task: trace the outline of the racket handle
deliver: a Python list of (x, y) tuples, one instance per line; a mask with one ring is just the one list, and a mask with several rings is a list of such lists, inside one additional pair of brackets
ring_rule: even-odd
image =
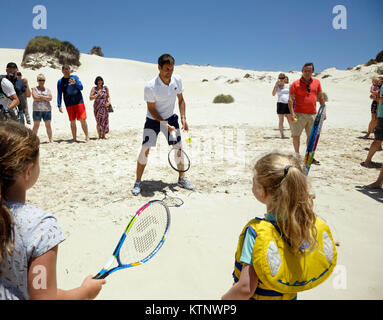
[(104, 279), (108, 274), (108, 272), (107, 272), (103, 274), (99, 273), (95, 276), (94, 275), (93, 279)]

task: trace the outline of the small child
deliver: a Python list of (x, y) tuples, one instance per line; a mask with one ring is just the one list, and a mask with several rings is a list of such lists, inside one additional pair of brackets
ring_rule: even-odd
[(32, 187), (38, 179), (40, 171), (39, 160), (39, 140), (35, 133), (16, 121), (0, 121), (0, 128), (0, 276), (0, 299), (92, 299), (96, 297), (106, 280), (94, 280), (91, 275), (85, 279), (80, 287), (70, 290), (61, 290), (57, 288), (56, 273), (56, 263), (58, 251), (58, 244), (63, 241), (64, 237), (58, 225), (55, 217), (51, 214), (26, 203), (26, 191)]
[(380, 87), (381, 83), (379, 78), (373, 78), (372, 81), (372, 85), (370, 89), (370, 99), (372, 99), (373, 100), (371, 104), (371, 119), (369, 123), (368, 128), (366, 135), (363, 136), (364, 139), (368, 139), (371, 133), (375, 130), (377, 123), (377, 116), (378, 102), (380, 91)]
[(256, 199), (266, 205), (267, 212), (264, 219), (256, 218), (251, 220), (241, 232), (235, 257), (234, 276), (234, 284), (221, 299), (288, 300), (296, 300), (297, 292), (310, 289), (325, 281), (333, 271), (337, 260), (337, 254), (330, 230), (327, 225), (316, 216), (313, 210), (313, 200), (314, 196), (310, 194), (306, 176), (303, 174), (299, 160), (294, 155), (289, 156), (275, 152), (267, 155), (258, 160), (254, 167), (253, 186), (252, 190)]
[(378, 99), (379, 95), (380, 86), (379, 85), (380, 83), (379, 78), (373, 78), (372, 81), (372, 85), (370, 89), (370, 94), (371, 92), (370, 98), (374, 100)]

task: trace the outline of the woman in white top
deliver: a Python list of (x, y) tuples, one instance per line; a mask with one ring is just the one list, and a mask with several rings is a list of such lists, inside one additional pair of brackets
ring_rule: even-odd
[(45, 77), (43, 74), (39, 74), (37, 77), (38, 86), (32, 89), (33, 103), (33, 122), (34, 120), (33, 132), (37, 135), (41, 120), (44, 120), (45, 125), (47, 134), (51, 144), (53, 141), (52, 137), (51, 118), (51, 106), (50, 102), (52, 99), (52, 95), (50, 90), (44, 86), (45, 84)]
[(288, 105), (289, 95), (289, 79), (284, 73), (280, 73), (278, 77), (278, 81), (276, 83), (272, 92), (272, 95), (278, 94), (277, 111), (279, 119), (279, 128), (282, 140), (285, 137), (283, 131), (284, 116), (287, 120), (291, 129), (291, 121), (290, 113)]

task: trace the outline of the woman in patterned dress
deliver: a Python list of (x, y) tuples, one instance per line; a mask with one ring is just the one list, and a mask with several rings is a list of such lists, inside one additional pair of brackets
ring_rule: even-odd
[(92, 88), (90, 95), (90, 100), (94, 100), (94, 113), (97, 124), (97, 130), (99, 139), (105, 139), (105, 134), (109, 133), (109, 116), (108, 107), (110, 104), (110, 98), (108, 86), (104, 86), (104, 82), (102, 76), (97, 76), (95, 80), (95, 84), (96, 86)]

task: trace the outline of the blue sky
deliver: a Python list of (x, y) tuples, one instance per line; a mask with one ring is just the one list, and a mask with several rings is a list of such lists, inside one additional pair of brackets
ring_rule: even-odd
[[(95, 0), (91, 1), (77, 0), (1, 0), (2, 23), (8, 31), (1, 35), (0, 47), (24, 49), (29, 40), (38, 35), (45, 35), (70, 42), (83, 53), (88, 53), (94, 45), (101, 46), (103, 52), (106, 57), (123, 58), (156, 63), (158, 56), (166, 52), (174, 56), (177, 64), (186, 63), (200, 65), (228, 66), (247, 69), (280, 71), (299, 70), (304, 62), (313, 61), (317, 71), (334, 66), (341, 70), (367, 61), (383, 49), (383, 36), (378, 34), (383, 33), (383, 0), (271, 0), (240, 0), (234, 1), (218, 0), (168, 1)], [(35, 16), (32, 12), (35, 5), (43, 5), (47, 10), (47, 30), (35, 30), (31, 24)], [(347, 8), (347, 30), (334, 30), (332, 23), (334, 18), (333, 7), (340, 4)]]

